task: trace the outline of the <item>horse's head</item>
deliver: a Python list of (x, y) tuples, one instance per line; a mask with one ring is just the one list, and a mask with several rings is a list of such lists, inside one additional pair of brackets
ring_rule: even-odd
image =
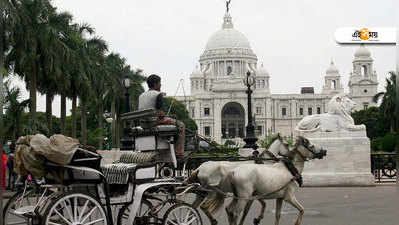
[(264, 156), (265, 154), (265, 153), (269, 152), (273, 154), (275, 156), (281, 156), (286, 157), (288, 154), (290, 150), (289, 147), (289, 143), (281, 137), (282, 136), (278, 133), (277, 135), (273, 137), (269, 144), (263, 152), (261, 153), (260, 157)]
[(311, 143), (308, 139), (301, 136), (298, 136), (293, 151), (295, 150), (300, 154), (303, 159), (316, 159), (314, 158), (321, 159), (327, 155), (327, 151), (323, 149), (319, 146), (317, 146)]

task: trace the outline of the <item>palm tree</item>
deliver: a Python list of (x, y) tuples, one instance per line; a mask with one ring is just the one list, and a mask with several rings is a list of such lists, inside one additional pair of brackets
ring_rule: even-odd
[[(89, 61), (87, 68), (88, 80), (90, 81), (91, 93), (91, 99), (97, 107), (97, 113), (98, 128), (103, 128), (103, 120), (104, 108), (103, 97), (106, 91), (106, 83), (109, 79), (104, 66), (105, 60), (105, 53), (108, 49), (108, 46), (105, 41), (100, 38), (92, 38), (87, 44), (87, 52)], [(82, 119), (86, 119), (86, 109), (88, 97), (87, 93), (81, 93), (82, 107)], [(103, 138), (101, 134), (98, 141), (101, 150), (102, 147)], [(82, 124), (86, 124), (85, 120)]]
[(22, 0), (20, 1), (13, 1), (19, 20), (18, 26), (15, 26), (11, 32), (12, 40), (12, 47), (10, 52), (7, 56), (7, 64), (11, 66), (16, 74), (24, 78), (29, 87), (30, 97), (31, 102), (30, 107), (30, 120), (33, 132), (36, 132), (36, 104), (37, 83), (39, 78), (42, 74), (41, 65), (41, 57), (54, 41), (58, 41), (53, 37), (58, 34), (57, 26), (52, 23), (50, 19), (55, 12), (55, 8), (51, 6), (50, 2), (47, 0)]
[(63, 63), (67, 63), (71, 55), (71, 51), (68, 47), (64, 42), (65, 33), (66, 33), (70, 25), (69, 25), (72, 20), (72, 15), (66, 12), (60, 13), (56, 13), (54, 10), (49, 17), (49, 22), (55, 29), (49, 34), (47, 47), (43, 50), (40, 56), (40, 68), (42, 75), (38, 81), (38, 89), (40, 93), (46, 94), (46, 114), (47, 126), (49, 130), (49, 135), (53, 134), (52, 127), (52, 103), (54, 96), (58, 93), (57, 80), (63, 76), (61, 68)]
[(68, 35), (67, 42), (70, 47), (73, 51), (73, 59), (68, 71), (70, 76), (70, 85), (68, 89), (68, 95), (72, 100), (72, 137), (76, 138), (77, 134), (76, 122), (77, 112), (77, 100), (80, 93), (88, 93), (90, 89), (88, 83), (86, 67), (88, 63), (88, 54), (87, 56), (88, 40), (83, 36), (87, 35), (91, 35), (94, 33), (94, 29), (87, 24), (75, 24), (71, 26), (70, 32)]
[(5, 133), (12, 134), (12, 140), (16, 140), (21, 134), (21, 122), (22, 116), (26, 107), (29, 105), (30, 101), (29, 99), (21, 101), (20, 102), (21, 95), (21, 91), (19, 88), (15, 87), (11, 88), (9, 82), (5, 82), (6, 92), (6, 99), (5, 97), (6, 103), (5, 107), (6, 111), (6, 121), (3, 132)]
[(114, 119), (111, 126), (112, 128), (112, 147), (118, 146), (117, 139), (118, 122), (117, 109), (120, 102), (120, 97), (123, 96), (123, 91), (124, 89), (122, 84), (122, 80), (124, 79), (126, 70), (124, 70), (126, 61), (126, 59), (121, 57), (118, 53), (111, 53), (106, 57), (106, 61), (105, 65), (108, 73), (109, 81), (107, 84), (107, 92), (105, 96), (105, 101), (107, 106), (111, 105), (110, 106), (111, 116)]
[(381, 98), (380, 110), (383, 115), (389, 120), (387, 121), (391, 121), (391, 130), (392, 132), (397, 130), (396, 127), (397, 116), (395, 113), (395, 108), (397, 103), (396, 100), (396, 73), (392, 71), (393, 72), (389, 72), (390, 76), (389, 78), (386, 78), (386, 83), (385, 90), (386, 91), (377, 93), (373, 98), (373, 101), (377, 103)]

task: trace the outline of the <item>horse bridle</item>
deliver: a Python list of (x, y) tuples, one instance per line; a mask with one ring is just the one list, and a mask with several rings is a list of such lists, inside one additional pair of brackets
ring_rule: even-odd
[[(314, 159), (315, 158), (321, 158), (323, 157), (323, 153), (321, 152), (318, 153), (314, 151), (314, 150), (309, 147), (309, 141), (307, 141), (305, 142), (303, 138), (300, 138), (300, 140), (302, 144), (305, 149), (312, 153)], [(294, 151), (299, 154), (304, 161), (308, 161), (307, 157), (303, 156), (303, 155), (298, 149), (297, 150), (298, 146), (297, 144), (296, 147), (291, 151)]]
[[(282, 137), (278, 134), (277, 137), (282, 143), (289, 153), (289, 150), (290, 152), (289, 147), (288, 143), (285, 143)], [(280, 159), (278, 158), (271, 152), (267, 149), (264, 151), (274, 160), (279, 161)], [(285, 157), (289, 157), (286, 155), (284, 155), (279, 152), (277, 154), (280, 156)]]

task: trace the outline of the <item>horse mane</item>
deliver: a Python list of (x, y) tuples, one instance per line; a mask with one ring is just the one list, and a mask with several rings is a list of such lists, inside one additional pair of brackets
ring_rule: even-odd
[[(302, 145), (302, 142), (305, 138), (302, 136), (297, 136), (297, 138), (294, 145), (293, 146), (292, 150), (297, 149), (297, 148), (301, 143)], [(287, 157), (292, 160), (293, 160), (293, 159), (296, 154), (296, 152), (294, 151), (289, 151)]]
[(268, 152), (268, 150), (272, 144), (273, 144), (275, 140), (280, 139), (281, 139), (280, 133), (276, 133), (278, 134), (274, 135), (270, 141), (265, 148), (264, 152), (263, 150), (262, 153), (258, 156), (260, 157), (264, 156), (264, 153), (265, 155), (267, 150)]

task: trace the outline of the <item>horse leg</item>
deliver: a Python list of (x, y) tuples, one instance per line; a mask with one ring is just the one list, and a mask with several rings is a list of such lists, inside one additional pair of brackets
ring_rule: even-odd
[(194, 208), (198, 208), (204, 199), (205, 197), (201, 195), (197, 194), (194, 196), (196, 196), (194, 202), (193, 201), (192, 205)]
[(246, 217), (253, 202), (253, 200), (249, 200), (251, 201), (248, 201), (244, 209), (243, 214), (240, 221), (239, 225), (243, 225), (244, 223), (244, 221)]
[(206, 216), (207, 216), (211, 223), (211, 225), (217, 225), (217, 223), (218, 223), (216, 219), (215, 220), (210, 212), (209, 214), (209, 211), (200, 206), (203, 201), (204, 200), (206, 196), (201, 195), (197, 194), (196, 197), (195, 201), (192, 204), (194, 208), (196, 208), (200, 207), (203, 212), (204, 212)]
[(211, 225), (217, 225), (218, 223), (218, 222), (208, 210), (202, 207), (201, 208), (201, 209), (205, 214), (207, 216), (211, 223)]
[(263, 200), (258, 199), (259, 203), (261, 204), (261, 208), (260, 213), (258, 217), (254, 219), (254, 225), (259, 225), (261, 220), (263, 219), (265, 210), (266, 208), (266, 202)]
[(285, 200), (293, 206), (298, 209), (299, 213), (295, 225), (301, 225), (303, 214), (304, 216), (304, 209), (302, 205), (298, 202), (294, 195), (290, 195), (289, 197), (285, 199)]
[(278, 225), (280, 220), (282, 206), (283, 200), (283, 198), (277, 198), (276, 200), (276, 204), (275, 219), (275, 225)]
[(248, 200), (240, 199), (234, 199), (229, 205), (226, 209), (227, 215), (228, 213), (229, 224), (232, 225), (237, 225), (239, 215), (244, 208)]
[(237, 198), (236, 200), (235, 197), (225, 209), (226, 213), (228, 217), (228, 221), (230, 225), (232, 225), (233, 221), (233, 207), (236, 206), (237, 202)]

